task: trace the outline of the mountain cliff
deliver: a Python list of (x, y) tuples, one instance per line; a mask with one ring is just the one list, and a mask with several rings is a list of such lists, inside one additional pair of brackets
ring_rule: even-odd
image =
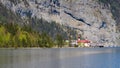
[[(56, 22), (62, 25), (71, 27), (71, 28), (75, 29), (78, 33), (79, 35), (80, 33), (83, 38), (86, 38), (92, 41), (94, 43), (91, 45), (101, 44), (101, 43), (106, 46), (111, 45), (119, 45), (120, 38), (119, 29), (119, 5), (120, 7), (119, 2), (118, 0), (114, 0), (114, 2), (113, 1), (113, 0), (77, 0), (0, 0), (1, 5), (3, 6), (19, 17), (20, 15), (21, 20), (23, 20), (22, 24), (23, 23), (31, 24), (32, 25), (30, 21), (35, 18), (40, 19), (44, 19), (49, 22), (55, 21)], [(43, 26), (38, 26), (39, 28)], [(118, 14), (115, 13), (117, 12)], [(112, 3), (116, 3), (114, 4)]]

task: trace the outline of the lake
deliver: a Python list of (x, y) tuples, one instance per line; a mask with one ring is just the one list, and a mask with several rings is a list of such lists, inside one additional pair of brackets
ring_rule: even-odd
[(120, 68), (120, 48), (60, 48), (62, 49), (58, 48), (24, 48), (14, 49), (10, 48), (6, 49), (7, 48), (1, 48), (0, 51), (0, 68)]

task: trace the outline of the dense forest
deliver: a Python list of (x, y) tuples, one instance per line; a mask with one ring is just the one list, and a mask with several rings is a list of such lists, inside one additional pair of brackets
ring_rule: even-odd
[[(47, 48), (56, 47), (63, 47), (65, 43), (65, 40), (69, 39), (69, 36), (71, 36), (76, 33), (70, 28), (66, 27), (67, 28), (63, 30), (63, 29), (59, 27), (64, 27), (62, 26), (61, 25), (54, 22), (48, 23), (46, 20), (46, 23), (41, 22), (41, 24), (38, 24), (40, 28), (41, 29), (36, 30), (38, 29), (34, 27), (33, 29), (32, 26), (34, 25), (21, 25), (14, 23), (0, 23), (0, 47), (16, 47), (14, 48), (21, 47), (43, 47)], [(66, 30), (67, 30), (67, 32), (63, 31)], [(73, 38), (72, 36), (71, 38)]]
[(23, 26), (21, 27), (16, 24), (12, 23), (6, 23), (8, 24), (4, 23), (0, 23), (0, 47), (17, 47), (15, 48), (20, 47), (48, 47), (46, 48), (55, 47), (57, 44), (58, 46), (56, 47), (62, 47), (64, 45), (64, 41), (63, 37), (59, 34), (57, 34), (55, 40), (52, 39), (48, 34), (43, 32), (44, 33), (40, 33), (31, 29), (31, 27), (27, 26)]
[[(11, 12), (10, 10), (4, 9), (5, 11), (4, 13), (3, 9), (0, 13), (0, 47), (16, 47), (14, 48), (21, 47), (43, 47), (47, 48), (56, 47), (63, 47), (65, 43), (65, 40), (69, 39), (69, 36), (72, 36), (73, 39), (75, 39), (76, 33), (76, 31), (72, 28), (65, 26), (59, 24), (53, 21), (51, 22), (49, 22), (41, 18), (42, 19), (32, 18), (28, 18), (28, 20), (23, 20), (18, 16), (20, 15), (17, 15)], [(6, 7), (0, 7), (1, 9)]]
[(9, 9), (8, 9), (0, 3), (0, 47), (48, 47), (46, 48), (53, 47), (63, 47), (64, 45), (64, 41), (69, 39), (71, 37), (73, 39), (77, 38), (76, 37), (77, 31), (76, 33), (75, 29), (67, 26), (65, 26), (54, 21), (49, 22), (43, 19), (44, 18), (39, 19), (36, 17), (31, 17), (31, 14), (29, 13), (27, 13), (27, 17), (24, 19), (22, 19), (20, 15), (18, 14), (20, 13), (14, 13)]

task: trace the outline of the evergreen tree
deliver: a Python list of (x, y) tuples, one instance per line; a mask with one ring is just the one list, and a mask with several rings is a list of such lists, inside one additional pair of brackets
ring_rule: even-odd
[(57, 34), (56, 37), (56, 42), (58, 46), (59, 47), (63, 47), (64, 43), (64, 41), (63, 37), (59, 34)]

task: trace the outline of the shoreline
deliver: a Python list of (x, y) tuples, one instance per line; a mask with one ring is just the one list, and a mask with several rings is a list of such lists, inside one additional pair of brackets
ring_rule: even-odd
[(67, 48), (65, 49), (69, 48), (73, 49), (72, 48), (76, 49), (80, 48), (84, 49), (85, 48), (120, 48), (120, 47), (68, 47), (56, 48), (57, 47), (50, 48), (46, 48), (34, 47), (29, 48), (31, 47), (24, 47), (26, 48), (22, 47), (15, 48), (13, 47), (8, 48), (10, 47), (6, 48), (0, 48), (1, 49), (62, 49)]

